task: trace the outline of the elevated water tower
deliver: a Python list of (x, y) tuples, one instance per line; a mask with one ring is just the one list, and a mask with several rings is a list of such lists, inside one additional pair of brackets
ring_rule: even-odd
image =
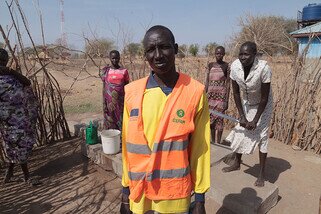
[(314, 24), (321, 21), (321, 4), (314, 3), (312, 4), (308, 4), (308, 5), (304, 7), (302, 11), (298, 11), (297, 21), (298, 23), (298, 28), (300, 29)]

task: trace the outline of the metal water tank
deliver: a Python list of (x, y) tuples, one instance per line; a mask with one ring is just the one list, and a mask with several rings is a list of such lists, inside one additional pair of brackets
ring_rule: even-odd
[(303, 8), (302, 15), (302, 21), (321, 21), (321, 4), (317, 4), (316, 3), (312, 4), (309, 4)]

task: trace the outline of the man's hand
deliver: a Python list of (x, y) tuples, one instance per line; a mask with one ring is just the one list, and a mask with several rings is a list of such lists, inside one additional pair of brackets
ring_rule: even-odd
[(120, 209), (120, 213), (123, 214), (132, 214), (132, 212), (130, 210), (129, 200), (128, 195), (124, 194), (122, 194), (122, 199)]
[(120, 209), (120, 214), (132, 214), (132, 211), (131, 213), (129, 204), (124, 204), (122, 201)]
[(206, 214), (205, 205), (205, 203), (203, 202), (195, 202), (195, 205), (193, 209), (192, 214)]

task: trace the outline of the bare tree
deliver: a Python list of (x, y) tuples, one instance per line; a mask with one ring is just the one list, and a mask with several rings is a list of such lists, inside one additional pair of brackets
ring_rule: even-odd
[(236, 50), (238, 50), (239, 46), (246, 41), (252, 41), (256, 43), (258, 47), (258, 51), (262, 52), (270, 56), (278, 54), (290, 54), (295, 52), (296, 48), (296, 44), (293, 38), (290, 37), (289, 32), (295, 30), (295, 20), (289, 20), (282, 17), (274, 16), (253, 16), (248, 14), (243, 17), (239, 17), (239, 26), (241, 27), (241, 31), (232, 38), (232, 43)]
[(104, 57), (108, 56), (109, 52), (113, 49), (115, 48), (114, 41), (110, 39), (104, 38), (97, 38), (90, 40), (86, 40), (85, 48), (85, 52), (89, 54), (94, 57)]
[(183, 45), (179, 45), (178, 49), (180, 49), (178, 50), (184, 54), (184, 56), (188, 56), (188, 45), (186, 44), (181, 44)]
[[(12, 24), (16, 32), (16, 36), (21, 50), (25, 49), (22, 41), (21, 30), (25, 30), (24, 31), (32, 45), (33, 52), (35, 53), (35, 60), (37, 60), (36, 64), (30, 63), (28, 58), (25, 53), (25, 51), (21, 51), (21, 56), (17, 56), (16, 49), (17, 51), (16, 45), (12, 49), (9, 38), (10, 30), (6, 34), (3, 28), (0, 26), (2, 36), (6, 43), (6, 46), (9, 50), (16, 64), (16, 68), (20, 72), (26, 74), (28, 78), (32, 81), (32, 87), (34, 92), (38, 99), (40, 106), (39, 111), (39, 115), (37, 123), (38, 135), (38, 145), (40, 145), (64, 138), (69, 138), (70, 136), (69, 128), (64, 113), (62, 95), (61, 97), (59, 84), (53, 76), (47, 71), (46, 66), (51, 62), (43, 62), (39, 56), (39, 51), (34, 42), (30, 33), (28, 23), (18, 0), (12, 1), (10, 3), (6, 2), (11, 18)], [(18, 18), (22, 19), (23, 28), (18, 27)], [(21, 57), (24, 67), (21, 67), (19, 62)], [(40, 71), (42, 73), (41, 77), (36, 76)], [(13, 14), (19, 14), (20, 16), (13, 16)]]

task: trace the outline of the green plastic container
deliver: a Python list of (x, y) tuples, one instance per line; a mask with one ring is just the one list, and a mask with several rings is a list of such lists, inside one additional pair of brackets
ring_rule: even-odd
[(98, 143), (98, 133), (97, 126), (93, 125), (92, 121), (89, 122), (91, 123), (87, 126), (86, 127), (86, 144), (93, 145)]

